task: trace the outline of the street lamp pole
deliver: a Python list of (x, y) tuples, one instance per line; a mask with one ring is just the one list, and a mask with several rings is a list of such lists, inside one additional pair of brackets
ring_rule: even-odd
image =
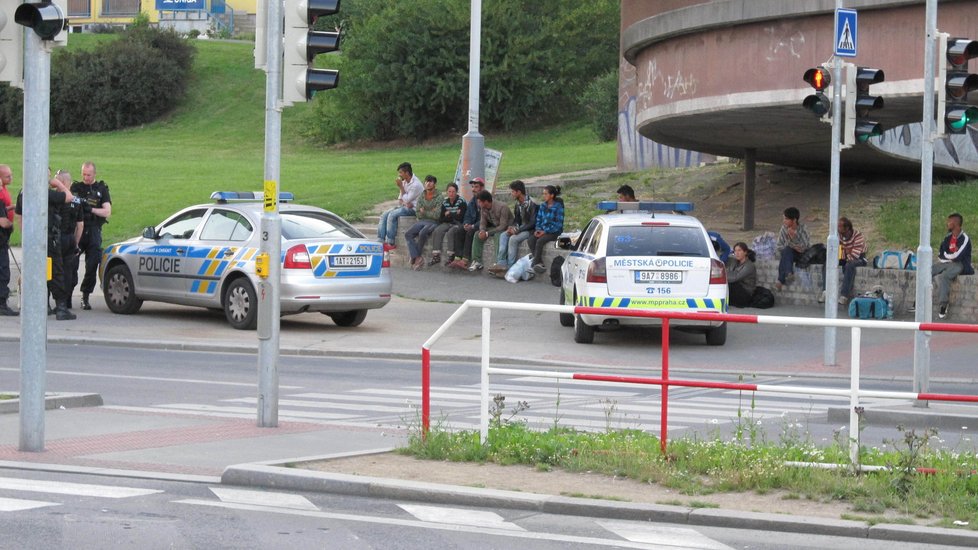
[[(460, 175), (462, 181), (457, 183), (464, 183), (476, 177), (485, 178), (485, 153), (484, 138), (479, 132), (479, 111), (481, 36), (481, 0), (471, 0), (471, 36), (470, 45), (468, 131), (462, 138), (462, 159)], [(460, 185), (463, 194), (468, 200), (469, 186)]]

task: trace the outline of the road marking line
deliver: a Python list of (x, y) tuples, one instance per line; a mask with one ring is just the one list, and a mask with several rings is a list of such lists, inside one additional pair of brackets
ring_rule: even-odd
[(540, 533), (478, 527), (453, 525), (392, 518), (362, 516), (318, 511), (290, 510), (243, 504), (228, 503), (195, 499), (172, 501), (179, 504), (225, 508), (238, 510), (295, 515), (340, 521), (401, 526), (414, 528), (477, 534), (534, 540), (556, 541), (582, 545), (608, 546), (618, 548), (632, 548), (648, 550), (649, 546), (644, 543), (635, 543), (630, 541), (614, 540), (547, 533)]
[(421, 521), (457, 525), (466, 525), (470, 526), (525, 531), (525, 529), (515, 524), (508, 522), (498, 514), (492, 512), (454, 508), (407, 504), (399, 504), (398, 506)]
[(36, 492), (107, 498), (125, 498), (160, 493), (164, 491), (158, 490), (102, 485), (83, 484), (64, 482), (57, 482), (29, 479), (7, 478), (0, 477), (0, 489), (31, 492)]
[(304, 510), (319, 511), (318, 507), (301, 495), (282, 493), (211, 487), (210, 489), (221, 501), (229, 503), (254, 505), (297, 510)]
[(731, 547), (709, 538), (693, 529), (677, 527), (668, 527), (630, 521), (612, 520), (600, 520), (595, 520), (598, 525), (630, 541), (680, 548), (693, 548), (705, 550), (733, 550)]
[(0, 497), (0, 512), (4, 512), (19, 511), (44, 507), (49, 506), (57, 506), (61, 504), (59, 503), (29, 500), (4, 498)]

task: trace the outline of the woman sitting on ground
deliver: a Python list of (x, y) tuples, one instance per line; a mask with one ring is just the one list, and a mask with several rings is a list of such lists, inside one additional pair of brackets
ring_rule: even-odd
[(733, 249), (733, 257), (729, 259), (727, 266), (727, 277), (729, 292), (729, 305), (740, 308), (749, 307), (752, 301), (753, 294), (756, 287), (756, 280), (755, 253), (743, 242), (737, 242)]
[(544, 249), (547, 244), (557, 240), (563, 230), (564, 209), (563, 200), (559, 198), (560, 190), (559, 186), (546, 185), (543, 190), (542, 195), (543, 204), (538, 207), (534, 233), (528, 238), (528, 246), (532, 253), (533, 269), (538, 274), (545, 272), (544, 257)]

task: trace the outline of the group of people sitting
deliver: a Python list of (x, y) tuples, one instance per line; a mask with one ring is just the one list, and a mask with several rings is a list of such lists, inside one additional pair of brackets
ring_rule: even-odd
[[(946, 219), (947, 233), (941, 243), (937, 257), (932, 267), (932, 274), (937, 290), (938, 316), (942, 319), (947, 317), (950, 307), (950, 284), (960, 274), (966, 275), (975, 273), (971, 264), (971, 245), (969, 237), (962, 229), (963, 216), (955, 212)], [(819, 298), (820, 303), (825, 301), (826, 259), (820, 258), (809, 262), (817, 245), (813, 246), (806, 228), (800, 221), (800, 212), (795, 206), (784, 209), (782, 224), (776, 246), (777, 252), (780, 256), (776, 289), (780, 290), (794, 281), (794, 269), (801, 259), (806, 263), (817, 263), (822, 265), (822, 291)], [(851, 219), (841, 216), (837, 223), (839, 246), (837, 259), (842, 275), (842, 283), (839, 294), (839, 303), (844, 306), (855, 296), (854, 286), (857, 268), (867, 265), (867, 246), (863, 234), (854, 228)], [(729, 288), (729, 303), (736, 307), (748, 307), (751, 303), (757, 280), (754, 254), (744, 242), (734, 244), (732, 259), (727, 264), (727, 277)]]
[[(385, 211), (381, 216), (377, 232), (387, 251), (396, 248), (397, 219), (403, 216), (415, 216), (417, 220), (405, 233), (412, 268), (418, 270), (444, 262), (445, 266), (474, 272), (483, 269), (482, 257), (486, 242), (496, 237), (496, 261), (487, 271), (492, 275), (502, 277), (518, 259), (520, 243), (526, 242), (532, 257), (532, 270), (542, 274), (546, 269), (543, 262), (545, 246), (557, 240), (563, 230), (564, 208), (559, 186), (545, 186), (539, 203), (528, 197), (524, 181), (515, 180), (508, 186), (515, 203), (512, 210), (504, 203), (494, 200), (492, 193), (485, 189), (485, 181), (478, 177), (469, 181), (472, 198), (467, 202), (461, 197), (457, 183), (449, 183), (442, 194), (437, 188), (437, 177), (428, 175), (422, 184), (414, 174), (410, 163), (403, 163), (398, 168), (398, 178), (394, 181), (400, 190), (398, 206)], [(430, 238), (431, 256), (426, 260), (422, 252)]]

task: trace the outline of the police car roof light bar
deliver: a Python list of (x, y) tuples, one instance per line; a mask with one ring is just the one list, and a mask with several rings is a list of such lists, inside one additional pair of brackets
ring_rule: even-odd
[[(210, 199), (222, 204), (230, 202), (261, 201), (264, 199), (264, 193), (260, 191), (252, 192), (238, 192), (218, 191), (212, 193)], [(279, 192), (279, 202), (289, 202), (294, 201), (294, 194), (290, 192)]]
[(598, 203), (598, 209), (604, 211), (635, 212), (669, 212), (684, 213), (693, 211), (694, 207), (692, 202), (661, 202), (643, 201), (633, 202), (611, 201), (602, 201)]

